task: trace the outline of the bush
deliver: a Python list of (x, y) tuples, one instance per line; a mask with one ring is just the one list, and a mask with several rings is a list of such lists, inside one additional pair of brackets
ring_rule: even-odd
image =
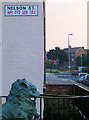
[(45, 102), (45, 107), (44, 116), (44, 120), (82, 120), (82, 119), (80, 115), (78, 112), (78, 111), (74, 105), (72, 100), (67, 100), (69, 99), (65, 100), (65, 104), (63, 104), (63, 99), (59, 99), (59, 105), (58, 103), (58, 99), (46, 99)]
[(59, 71), (57, 70), (46, 69), (46, 73), (59, 73)]

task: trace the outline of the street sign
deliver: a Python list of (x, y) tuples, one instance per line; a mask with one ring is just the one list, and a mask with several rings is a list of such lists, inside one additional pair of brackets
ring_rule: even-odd
[(5, 8), (5, 16), (37, 16), (38, 14), (38, 5), (6, 5)]

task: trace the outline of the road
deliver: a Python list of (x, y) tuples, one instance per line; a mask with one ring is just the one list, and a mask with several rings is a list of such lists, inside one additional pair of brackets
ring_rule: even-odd
[(46, 73), (46, 84), (65, 84), (65, 85), (69, 84), (67, 85), (72, 84), (72, 85), (75, 84), (84, 88), (85, 89), (89, 90), (89, 87), (82, 84), (83, 83), (79, 83), (77, 82), (78, 76), (76, 75), (70, 75), (70, 81), (69, 78), (69, 74), (66, 72), (62, 72), (58, 73)]
[(46, 84), (75, 84), (67, 78), (65, 79), (63, 75), (61, 77), (61, 73), (60, 75), (60, 79), (58, 76), (59, 74), (50, 73), (46, 73)]
[[(55, 74), (59, 77), (57, 78), (62, 78), (69, 79), (69, 74), (66, 72), (60, 72), (60, 74)], [(74, 81), (75, 82), (77, 82), (78, 77), (79, 76), (70, 74), (70, 79)]]

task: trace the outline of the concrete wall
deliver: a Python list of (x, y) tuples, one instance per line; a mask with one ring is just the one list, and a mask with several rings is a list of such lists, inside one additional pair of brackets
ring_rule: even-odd
[(0, 95), (2, 95), (2, 2), (0, 0)]
[(89, 50), (89, 0), (87, 3), (87, 47)]
[[(44, 92), (43, 91), (44, 69), (44, 34), (43, 27), (44, 29), (43, 14), (43, 5), (42, 1), (40, 2), (33, 2), (29, 0), (25, 2), (24, 0), (23, 2), (19, 1), (19, 2), (15, 0), (13, 2), (10, 0), (10, 2), (7, 0), (2, 2), (2, 46), (1, 44), (2, 50), (2, 81), (1, 79), (2, 85), (2, 95), (7, 95), (11, 87), (11, 85), (16, 79), (21, 78), (25, 78), (30, 82), (35, 85), (40, 93)], [(4, 10), (5, 5), (38, 5), (38, 16), (5, 16), (5, 8)]]

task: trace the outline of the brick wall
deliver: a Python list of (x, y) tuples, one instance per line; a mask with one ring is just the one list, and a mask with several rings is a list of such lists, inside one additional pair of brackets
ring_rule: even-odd
[(74, 95), (75, 93), (75, 85), (54, 85), (50, 84), (52, 85), (46, 85), (46, 94), (52, 94), (65, 95)]
[(76, 50), (75, 57), (81, 56), (81, 54), (83, 54), (87, 55), (87, 53), (83, 50), (85, 49), (81, 48), (77, 51)]

